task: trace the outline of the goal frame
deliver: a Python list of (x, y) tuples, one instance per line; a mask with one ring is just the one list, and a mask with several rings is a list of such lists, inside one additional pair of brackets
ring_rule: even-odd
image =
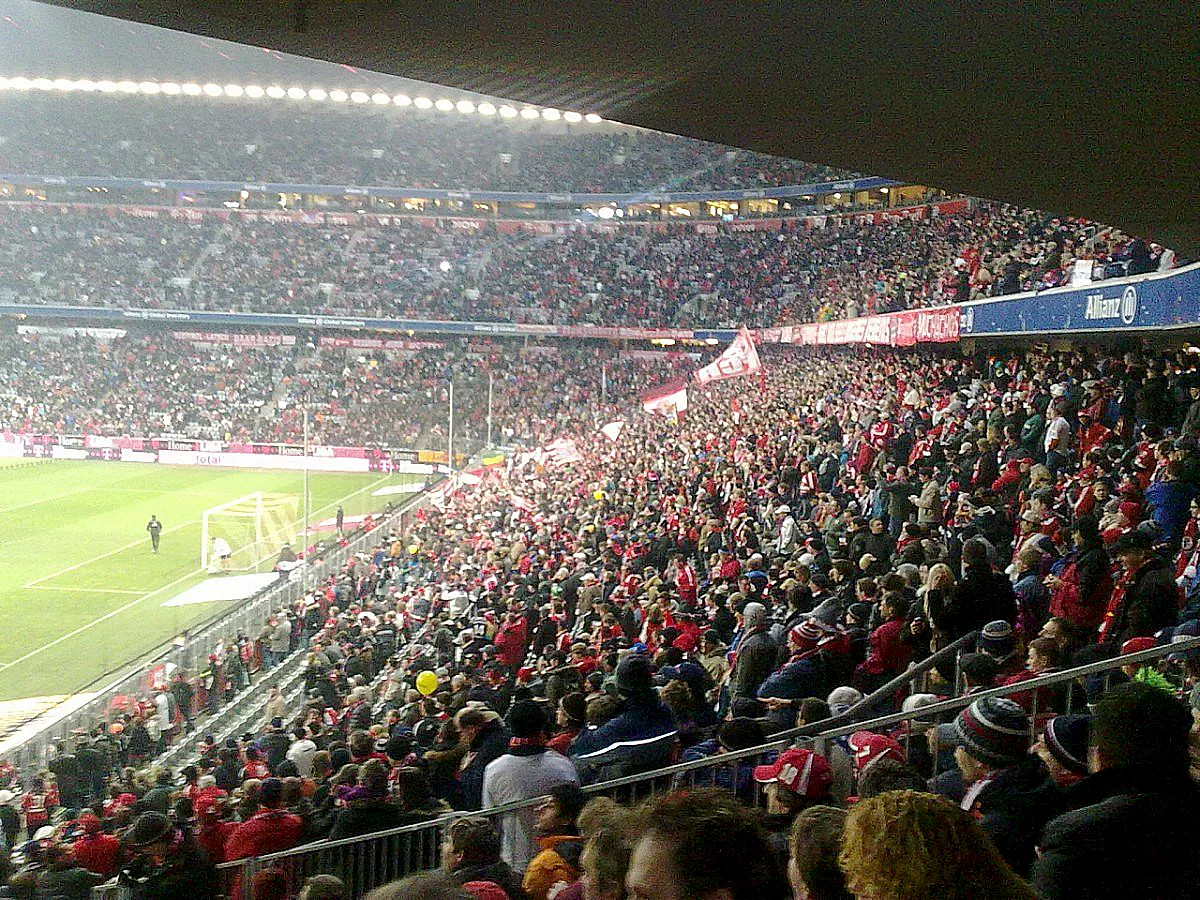
[[(202, 513), (201, 534), (201, 569), (208, 571), (213, 561), (210, 556), (211, 538), (210, 519), (217, 516), (224, 516), (230, 518), (252, 519), (254, 528), (253, 561), (250, 568), (256, 569), (262, 560), (262, 548), (264, 543), (263, 528), (263, 491), (251, 493), (206, 510)], [(252, 503), (253, 509), (245, 508)], [(239, 549), (231, 547), (235, 553)]]

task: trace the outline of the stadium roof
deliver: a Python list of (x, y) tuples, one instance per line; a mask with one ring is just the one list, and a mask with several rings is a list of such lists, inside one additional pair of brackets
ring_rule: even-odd
[[(94, 26), (50, 8), (33, 15), (22, 0), (0, 0), (11, 25), (62, 30), (62, 53), (39, 46), (24, 52), (45, 68), (69, 64), (62, 74), (80, 75), (80, 59), (117, 52), (129, 66), (169, 64), (171, 77), (233, 74), (246, 78), (244, 52), (278, 77), (297, 62), (261, 49), (266, 47), (354, 66), (371, 69), (532, 103), (593, 113), (659, 130), (1106, 221), (1196, 255), (1200, 227), (1194, 208), (1198, 182), (1198, 27), (1193, 5), (1180, 2), (1085, 7), (1014, 0), (971, 4), (769, 3), (690, 3), (647, 0), (637, 3), (460, 2), (419, 0), (195, 0), (62, 0), (59, 4), (251, 45), (240, 51), (213, 44), (183, 52), (162, 33), (150, 40), (136, 31), (101, 43)], [(0, 40), (7, 67), (18, 65), (11, 36)]]

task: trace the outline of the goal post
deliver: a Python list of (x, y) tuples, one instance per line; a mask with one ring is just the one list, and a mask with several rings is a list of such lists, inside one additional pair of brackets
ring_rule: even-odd
[[(285, 544), (293, 543), (296, 538), (296, 522), (299, 500), (295, 495), (255, 492), (204, 511), (202, 517), (200, 558), (201, 568), (209, 572), (228, 571), (256, 571), (279, 552)], [(227, 553), (228, 561), (221, 559)]]

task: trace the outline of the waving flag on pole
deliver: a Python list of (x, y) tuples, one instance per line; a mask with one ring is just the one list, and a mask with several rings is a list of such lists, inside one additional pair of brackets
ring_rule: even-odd
[(606, 424), (599, 429), (604, 436), (614, 443), (618, 441), (625, 424), (624, 420), (616, 420)]
[(695, 381), (701, 385), (716, 381), (732, 378), (760, 371), (762, 367), (750, 332), (743, 326), (734, 340), (718, 358), (695, 373)]
[(559, 466), (581, 461), (583, 456), (575, 440), (567, 438), (560, 438), (548, 444), (543, 448), (546, 454), (546, 465), (553, 466)]
[(642, 395), (642, 404), (644, 411), (660, 414), (672, 419), (688, 408), (687, 384), (676, 381), (652, 390)]

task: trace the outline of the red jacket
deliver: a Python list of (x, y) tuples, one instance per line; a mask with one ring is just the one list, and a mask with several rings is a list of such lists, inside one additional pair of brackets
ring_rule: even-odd
[(72, 844), (72, 852), (79, 865), (88, 870), (108, 878), (116, 874), (121, 860), (121, 843), (119, 838), (114, 835), (101, 833), (83, 835)]
[(501, 627), (494, 640), (499, 661), (504, 665), (510, 668), (514, 668), (521, 664), (525, 655), (527, 637), (525, 620), (521, 618), (515, 623), (508, 623)]
[(303, 827), (300, 817), (286, 811), (277, 809), (264, 809), (238, 825), (231, 833), (224, 844), (226, 861), (258, 856), (289, 849), (298, 844)]
[(227, 822), (218, 820), (202, 825), (195, 835), (197, 843), (215, 865), (226, 861), (225, 845), (233, 831), (238, 828), (239, 822)]
[(871, 634), (869, 640), (869, 655), (859, 668), (862, 673), (871, 675), (898, 674), (906, 668), (911, 656), (911, 648), (901, 640), (905, 624), (903, 620), (893, 619), (877, 627)]

